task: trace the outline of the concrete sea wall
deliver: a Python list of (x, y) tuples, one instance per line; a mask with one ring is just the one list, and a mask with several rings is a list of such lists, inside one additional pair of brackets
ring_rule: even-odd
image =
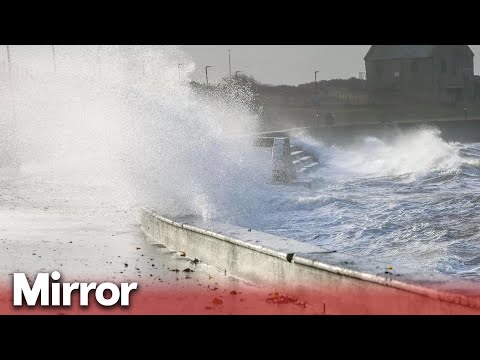
[(322, 303), (328, 313), (339, 314), (351, 313), (364, 314), (480, 314), (480, 291), (478, 283), (463, 281), (435, 273), (423, 273), (394, 265), (347, 255), (314, 245), (253, 230), (212, 221), (207, 221), (193, 217), (167, 218), (151, 209), (141, 209), (140, 214), (141, 228), (145, 234), (156, 242), (164, 245), (173, 250), (186, 252), (187, 256), (198, 259), (232, 275), (280, 291), (287, 290), (312, 303)]

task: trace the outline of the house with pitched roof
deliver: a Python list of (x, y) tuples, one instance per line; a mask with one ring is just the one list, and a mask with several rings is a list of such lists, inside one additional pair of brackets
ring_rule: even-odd
[(454, 103), (465, 103), (473, 101), (475, 87), (473, 53), (468, 45), (372, 45), (364, 58), (366, 69), (367, 86), (371, 97), (375, 102), (431, 102)]

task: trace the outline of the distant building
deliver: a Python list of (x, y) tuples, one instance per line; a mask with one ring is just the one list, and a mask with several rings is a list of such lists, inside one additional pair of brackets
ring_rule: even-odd
[(376, 102), (429, 101), (449, 103), (468, 102), (473, 100), (475, 89), (473, 53), (468, 45), (372, 45), (364, 59), (366, 67), (367, 86), (372, 97)]

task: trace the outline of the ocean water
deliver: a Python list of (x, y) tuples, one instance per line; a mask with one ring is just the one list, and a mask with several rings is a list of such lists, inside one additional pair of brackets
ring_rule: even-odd
[[(480, 279), (480, 211), (479, 172), (480, 144), (449, 142), (435, 128), (388, 132), (387, 136), (361, 135), (346, 143), (324, 142), (318, 137), (298, 136), (295, 140), (318, 157), (321, 167), (295, 184), (271, 185), (270, 151), (252, 147), (253, 134), (259, 132), (261, 119), (242, 99), (236, 98), (237, 90), (226, 87), (217, 98), (207, 97), (193, 90), (189, 83), (196, 64), (176, 46), (104, 46), (100, 48), (57, 46), (56, 73), (49, 62), (44, 67), (33, 58), (20, 59), (15, 47), (11, 49), (15, 61), (22, 61), (23, 70), (0, 74), (0, 172), (3, 189), (17, 189), (26, 200), (37, 187), (33, 180), (51, 188), (80, 189), (74, 196), (94, 197), (95, 213), (132, 212), (140, 206), (152, 206), (167, 216), (192, 215), (244, 226), (308, 242), (355, 255), (375, 258), (428, 271), (437, 271), (461, 277)], [(65, 191), (55, 198), (58, 211), (70, 212), (69, 203), (72, 191)], [(39, 195), (48, 208), (52, 195), (47, 190)], [(8, 190), (0, 202), (10, 210)], [(46, 54), (51, 54), (50, 46), (45, 48)]]
[(264, 206), (262, 213), (244, 222), (244, 224), (267, 232), (323, 246), (330, 249), (359, 256), (373, 258), (427, 271), (436, 271), (464, 278), (480, 279), (480, 143), (445, 142), (439, 130), (432, 128), (420, 128), (391, 133), (384, 138), (369, 136), (358, 136), (349, 144), (324, 144), (321, 140), (307, 137), (299, 137), (296, 141), (318, 157), (321, 165), (317, 171), (299, 180), (310, 181), (309, 186), (296, 184), (265, 189), (262, 194)]

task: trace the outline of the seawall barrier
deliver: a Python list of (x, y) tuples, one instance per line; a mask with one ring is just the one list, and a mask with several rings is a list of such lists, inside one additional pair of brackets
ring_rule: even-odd
[(280, 291), (288, 291), (312, 303), (322, 303), (328, 310), (328, 314), (480, 314), (480, 286), (477, 282), (461, 280), (435, 273), (424, 273), (392, 264), (346, 255), (333, 250), (302, 242), (232, 225), (190, 217), (167, 218), (154, 210), (143, 208), (140, 212), (141, 230), (155, 242), (177, 251), (183, 251), (190, 257), (195, 258), (237, 277)]

